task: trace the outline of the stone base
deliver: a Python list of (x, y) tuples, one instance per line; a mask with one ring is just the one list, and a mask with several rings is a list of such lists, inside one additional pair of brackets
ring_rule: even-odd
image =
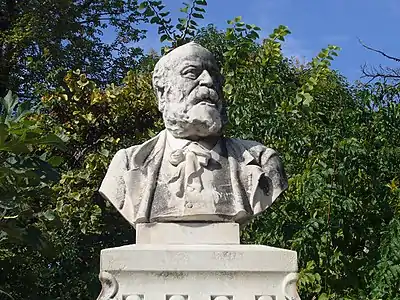
[(136, 225), (136, 244), (190, 244), (194, 245), (203, 244), (213, 245), (214, 244), (240, 244), (240, 235), (239, 224), (235, 223), (142, 223)]
[(272, 247), (255, 245), (204, 245), (138, 244), (102, 250), (100, 279), (103, 287), (98, 300), (247, 300), (299, 300), (296, 290), (297, 270), (297, 257), (296, 252)]

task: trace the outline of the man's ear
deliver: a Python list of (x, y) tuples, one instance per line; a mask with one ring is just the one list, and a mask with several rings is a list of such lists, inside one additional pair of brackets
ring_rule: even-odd
[(163, 99), (164, 98), (164, 94), (165, 90), (164, 86), (158, 85), (156, 87), (156, 95), (158, 100), (159, 98), (159, 101)]
[(156, 79), (154, 82), (155, 91), (158, 102), (158, 108), (160, 112), (163, 112), (165, 104), (165, 98), (164, 100), (165, 94), (165, 88), (160, 79)]
[(164, 85), (158, 84), (156, 84), (156, 88), (155, 91), (157, 96), (158, 104), (158, 109), (161, 113), (162, 112), (164, 111), (165, 103), (165, 89)]

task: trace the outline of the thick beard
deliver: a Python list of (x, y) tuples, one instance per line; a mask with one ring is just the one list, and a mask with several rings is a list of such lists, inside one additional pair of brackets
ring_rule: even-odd
[(175, 138), (202, 138), (210, 136), (220, 136), (222, 133), (223, 123), (220, 112), (216, 107), (200, 104), (196, 104), (187, 111), (186, 110), (186, 105), (174, 103), (175, 104), (170, 104), (165, 107), (163, 115), (165, 126)]

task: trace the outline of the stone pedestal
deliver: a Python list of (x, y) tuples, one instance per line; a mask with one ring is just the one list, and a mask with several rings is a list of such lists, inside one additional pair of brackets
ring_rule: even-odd
[[(138, 244), (106, 249), (101, 252), (101, 267), (100, 278), (103, 288), (98, 300), (262, 300), (295, 300), (299, 299), (296, 292), (297, 268), (297, 257), (296, 252), (288, 250), (258, 245), (238, 245), (239, 229), (236, 224), (210, 224), (213, 230), (204, 224), (165, 224), (141, 225), (137, 227)], [(215, 244), (216, 238), (220, 238), (223, 244)], [(195, 244), (196, 238), (203, 238)], [(203, 244), (206, 240), (210, 244)], [(220, 234), (225, 231), (225, 236)]]
[(239, 225), (235, 223), (144, 223), (136, 225), (136, 244), (178, 244), (193, 245), (206, 244), (211, 245), (215, 244), (219, 245), (228, 244), (240, 244), (240, 234)]

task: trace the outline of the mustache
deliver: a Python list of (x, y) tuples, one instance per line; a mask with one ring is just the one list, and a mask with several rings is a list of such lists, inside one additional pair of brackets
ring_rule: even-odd
[(190, 94), (191, 102), (194, 105), (204, 101), (207, 102), (214, 104), (217, 104), (219, 99), (220, 99), (219, 95), (214, 89), (202, 86), (197, 88)]

